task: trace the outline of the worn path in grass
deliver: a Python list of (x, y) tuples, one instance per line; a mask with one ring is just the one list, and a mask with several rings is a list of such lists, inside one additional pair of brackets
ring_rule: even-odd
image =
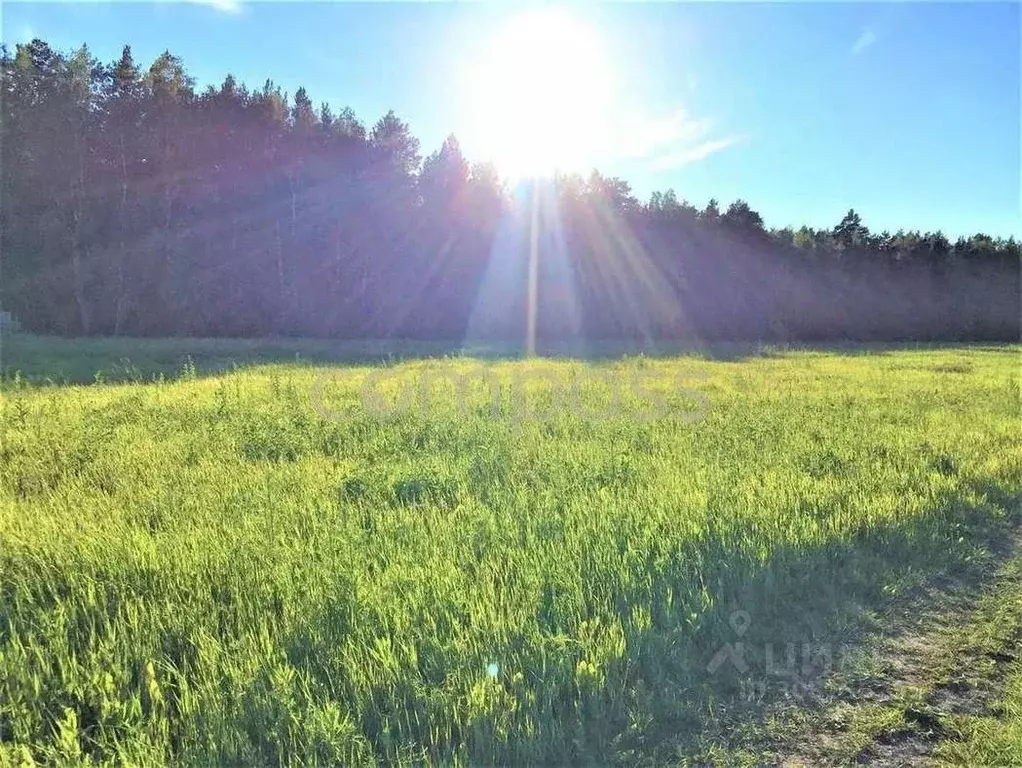
[(985, 567), (975, 567), (953, 579), (943, 579), (897, 603), (881, 617), (882, 631), (865, 639), (857, 663), (839, 671), (810, 690), (799, 717), (775, 723), (774, 729), (778, 744), (769, 762), (788, 768), (828, 765), (869, 765), (885, 768), (944, 765), (1022, 766), (1022, 532), (1017, 529), (993, 553), (995, 560)]

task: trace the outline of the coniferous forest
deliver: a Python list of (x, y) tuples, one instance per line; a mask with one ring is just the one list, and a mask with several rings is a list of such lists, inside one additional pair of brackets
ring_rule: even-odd
[(291, 96), (269, 81), (254, 91), (228, 75), (220, 86), (198, 91), (180, 59), (166, 51), (147, 67), (135, 61), (127, 45), (118, 61), (99, 63), (86, 47), (63, 54), (39, 39), (2, 53), (2, 305), (34, 332), (75, 335), (313, 336), (347, 338), (520, 339), (526, 328), (530, 255), (536, 253), (537, 334), (542, 338), (795, 341), (1018, 340), (1020, 333), (1020, 245), (1014, 239), (978, 234), (952, 242), (940, 232), (872, 232), (852, 209), (832, 229), (765, 229), (761, 216), (743, 200), (697, 209), (671, 190), (639, 202), (625, 181), (594, 172), (586, 178), (574, 174), (516, 187), (502, 182), (493, 166), (468, 162), (453, 135), (426, 157), (410, 126), (392, 112), (368, 126), (350, 109), (315, 104), (302, 87)]

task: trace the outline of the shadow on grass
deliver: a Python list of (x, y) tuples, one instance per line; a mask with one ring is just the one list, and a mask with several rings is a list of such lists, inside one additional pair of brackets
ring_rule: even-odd
[[(1022, 522), (1021, 498), (991, 483), (974, 487), (988, 494), (982, 507), (968, 506), (962, 494), (948, 495), (923, 514), (881, 526), (866, 527), (814, 547), (780, 547), (766, 554), (753, 550), (748, 530), (724, 520), (656, 564), (650, 556), (647, 573), (632, 573), (633, 584), (647, 577), (654, 586), (648, 616), (637, 623), (634, 603), (618, 593), (617, 619), (624, 630), (624, 653), (601, 667), (582, 651), (567, 650), (555, 640), (567, 630), (538, 616), (540, 638), (520, 638), (517, 661), (532, 688), (528, 691), (511, 671), (493, 682), (492, 697), (502, 705), (470, 722), (448, 723), (439, 741), (436, 714), (427, 689), (380, 684), (360, 709), (360, 726), (376, 758), (388, 763), (400, 758), (394, 744), (428, 753), (430, 761), (476, 764), (667, 764), (686, 757), (698, 764), (729, 763), (738, 750), (770, 749), (762, 726), (771, 713), (785, 707), (814, 707), (808, 688), (850, 660), (866, 635), (881, 630), (876, 617), (896, 604), (910, 610), (924, 590), (947, 578), (980, 581), (993, 571), (1009, 532)], [(305, 637), (290, 637), (287, 657), (329, 686), (337, 685), (344, 669), (325, 669), (318, 661), (327, 651)], [(422, 661), (430, 656), (429, 637), (414, 637)], [(261, 742), (256, 750), (270, 756), (282, 746)], [(263, 733), (282, 733), (286, 723), (272, 724)], [(434, 682), (445, 679), (442, 661)]]
[(793, 707), (812, 709), (817, 701), (814, 691), (829, 673), (857, 665), (864, 638), (885, 629), (881, 616), (895, 607), (908, 613), (937, 585), (951, 581), (976, 583), (992, 576), (998, 563), (1011, 553), (1005, 544), (1022, 521), (1022, 498), (990, 483), (979, 483), (975, 488), (987, 494), (983, 508), (968, 505), (961, 494), (949, 495), (924, 514), (885, 526), (863, 527), (850, 536), (807, 549), (784, 547), (760, 562), (733, 541), (741, 532), (709, 534), (707, 560), (715, 563), (704, 576), (705, 582), (719, 584), (717, 609), (707, 616), (703, 630), (693, 635), (681, 653), (658, 632), (638, 639), (636, 652), (629, 654), (628, 665), (640, 671), (632, 684), (648, 683), (644, 670), (656, 667), (653, 656), (669, 659), (670, 670), (644, 713), (649, 728), (626, 736), (617, 748), (658, 763), (684, 753), (701, 762), (745, 748), (770, 749), (763, 726), (771, 714)]
[[(6, 333), (0, 341), (0, 385), (16, 378), (29, 383), (55, 385), (154, 381), (159, 378), (174, 379), (184, 374), (201, 377), (218, 375), (226, 371), (270, 364), (377, 364), (464, 356), (487, 360), (511, 360), (525, 357), (522, 345), (510, 343), (481, 344), (444, 341), (295, 339), (239, 339), (90, 337), (72, 338)], [(739, 362), (755, 358), (781, 358), (793, 352), (822, 352), (845, 356), (882, 355), (905, 350), (940, 349), (974, 349), (982, 351), (1004, 350), (990, 345), (888, 344), (823, 343), (770, 345), (758, 342), (695, 342), (649, 343), (610, 340), (594, 342), (540, 342), (535, 353), (550, 358), (605, 360), (638, 355), (655, 358), (686, 356), (722, 362)]]
[[(388, 680), (367, 680), (335, 652), (359, 616), (354, 589), (348, 588), (272, 642), (305, 687), (274, 682), (271, 663), (251, 677), (230, 678), (229, 668), (194, 655), (205, 640), (230, 644), (253, 606), (218, 590), (202, 608), (219, 616), (218, 623), (159, 627), (167, 733), (166, 762), (174, 764), (268, 764), (288, 760), (334, 764), (421, 762), (484, 764), (602, 764), (729, 763), (727, 756), (763, 737), (762, 721), (781, 704), (812, 706), (792, 698), (792, 680), (816, 678), (877, 626), (876, 616), (900, 599), (911, 605), (912, 592), (947, 576), (979, 579), (991, 571), (1009, 531), (1022, 521), (1018, 489), (988, 480), (941, 497), (923, 514), (830, 537), (813, 546), (762, 548), (772, 533), (752, 530), (755, 520), (719, 516), (696, 538), (675, 546), (666, 541), (618, 577), (601, 599), (595, 588), (578, 615), (541, 610), (528, 637), (477, 636), (472, 640), (502, 643), (516, 665), (481, 683), (472, 710), (444, 685), (466, 656), (453, 654), (429, 630), (406, 632), (399, 642), (414, 647), (416, 663)], [(45, 746), (64, 707), (73, 712), (87, 757), (113, 761), (126, 730), (81, 690), (69, 688), (57, 669), (39, 666), (41, 693), (32, 708), (39, 725), (31, 749)], [(215, 734), (200, 716), (178, 717), (180, 691), (200, 691), (202, 681), (220, 681), (240, 705), (227, 708)], [(351, 715), (350, 727), (320, 734), (314, 744), (304, 721), (326, 706)], [(96, 656), (92, 630), (68, 634), (70, 656), (102, 666), (112, 659)], [(56, 584), (32, 611), (49, 610), (82, 575), (55, 570), (53, 578), (75, 580)], [(607, 584), (606, 564), (593, 559), (578, 574), (584, 583)], [(118, 674), (146, 668), (145, 650), (135, 659), (129, 651), (115, 660)], [(113, 613), (99, 621), (93, 605), (72, 618), (94, 628), (119, 620)], [(95, 572), (88, 581), (110, 585), (109, 611), (117, 611), (116, 578)], [(150, 580), (139, 600), (160, 601), (165, 586)], [(268, 622), (285, 607), (268, 599), (263, 610)], [(0, 748), (12, 732), (0, 706)], [(456, 615), (443, 596), (437, 595), (436, 615)], [(130, 684), (144, 701), (146, 681), (137, 673)], [(968, 505), (966, 490), (986, 494), (981, 506)], [(0, 641), (12, 630), (0, 611)]]

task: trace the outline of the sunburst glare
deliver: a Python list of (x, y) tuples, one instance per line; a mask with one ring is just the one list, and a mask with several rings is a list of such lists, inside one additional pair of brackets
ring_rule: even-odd
[(583, 171), (598, 162), (600, 150), (607, 145), (607, 130), (615, 86), (614, 73), (607, 60), (601, 41), (592, 27), (564, 10), (529, 11), (508, 21), (493, 39), (484, 42), (481, 55), (467, 74), (463, 105), (468, 139), (498, 166), (503, 176), (514, 179), (549, 175), (556, 171)]

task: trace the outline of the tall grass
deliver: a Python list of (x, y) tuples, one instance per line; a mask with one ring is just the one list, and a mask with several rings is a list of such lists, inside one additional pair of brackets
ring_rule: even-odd
[[(740, 700), (742, 679), (766, 673), (760, 649), (772, 644), (849, 640), (864, 615), (888, 596), (949, 568), (987, 557), (990, 544), (1016, 521), (1022, 485), (1017, 348), (894, 351), (866, 356), (807, 351), (727, 361), (697, 358), (491, 362), (489, 369), (505, 386), (494, 412), (490, 392), (474, 385), (462, 405), (441, 380), (423, 407), (383, 415), (365, 409), (366, 366), (264, 365), (208, 376), (194, 367), (157, 381), (85, 386), (5, 384), (0, 463), (0, 762), (97, 760), (131, 764), (452, 762), (465, 763), (653, 762), (718, 753), (727, 746), (715, 723)], [(642, 418), (642, 402), (628, 388), (618, 409), (599, 419), (553, 404), (545, 380), (593, 382), (596, 371), (625, 382), (644, 372), (669, 408), (657, 418)], [(460, 359), (399, 362), (388, 370), (383, 401), (395, 404), (399, 385), (439, 371), (469, 372), (480, 362)], [(735, 611), (748, 613), (746, 670), (707, 667), (720, 648), (736, 640)], [(589, 415), (607, 405), (606, 393), (596, 384), (581, 387)], [(522, 419), (511, 385), (528, 374), (530, 411)]]

